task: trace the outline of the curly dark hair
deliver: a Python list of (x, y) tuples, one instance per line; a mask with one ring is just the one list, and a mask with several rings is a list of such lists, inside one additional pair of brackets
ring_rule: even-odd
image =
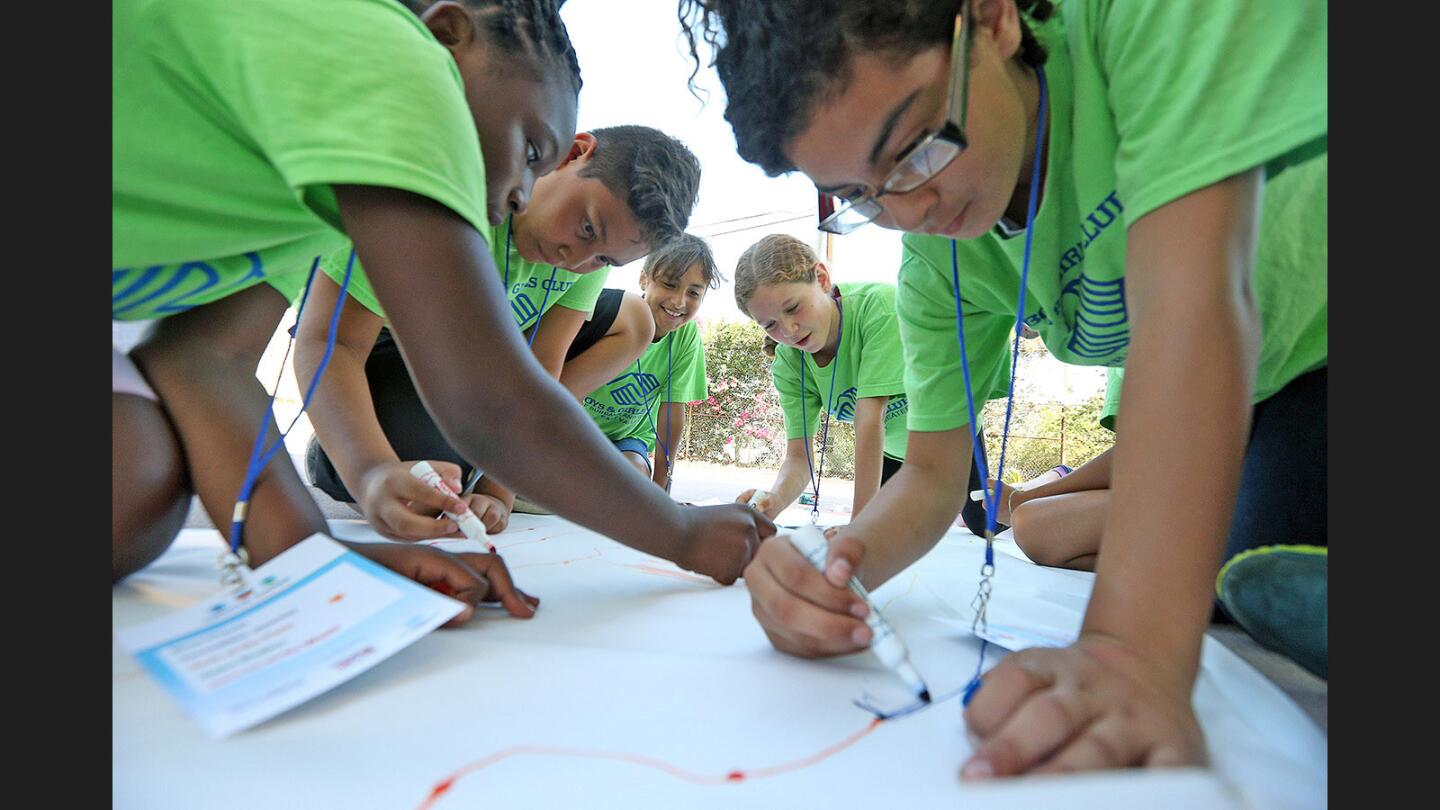
[(638, 222), (642, 238), (653, 249), (681, 235), (698, 200), (701, 166), (694, 154), (680, 141), (648, 126), (623, 125), (590, 130), (596, 139), (595, 149), (579, 175), (598, 178), (612, 194), (625, 201)]
[[(568, 70), (573, 90), (578, 95), (582, 85), (578, 59), (558, 10), (565, 0), (454, 0), (471, 11), (478, 28), (486, 34), (489, 40), (507, 54), (533, 58), (537, 65)], [(401, 0), (402, 4), (418, 16), (440, 0)]]
[[(846, 85), (852, 76), (851, 60), (858, 53), (881, 52), (905, 58), (930, 47), (949, 45), (960, 0), (679, 0), (678, 14), (695, 66), (690, 78), (691, 91), (701, 65), (700, 42), (707, 43), (727, 97), (725, 117), (733, 128), (740, 156), (774, 176), (796, 170), (783, 151), (809, 119), (817, 103)], [(1045, 21), (1055, 10), (1051, 0), (1014, 0), (1021, 13), (1022, 41), (1018, 56), (1026, 65), (1043, 65), (1047, 55), (1025, 20)]]

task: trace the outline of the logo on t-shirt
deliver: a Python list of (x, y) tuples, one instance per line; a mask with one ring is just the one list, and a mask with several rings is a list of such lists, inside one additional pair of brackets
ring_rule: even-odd
[(852, 386), (841, 393), (834, 407), (834, 415), (842, 421), (849, 422), (853, 421), (854, 412), (857, 400), (857, 388)]
[(223, 262), (190, 261), (176, 265), (154, 265), (141, 270), (134, 268), (112, 269), (112, 318), (128, 314), (153, 317), (177, 313), (222, 297), (219, 293), (226, 288), (233, 292), (257, 282), (266, 276), (263, 263), (258, 253), (250, 252)]
[[(1082, 268), (1079, 274), (1061, 287), (1061, 299), (1074, 295), (1077, 299), (1074, 310), (1073, 329), (1065, 346), (1077, 357), (1116, 364), (1123, 361), (1128, 341), (1128, 319), (1124, 296), (1124, 277), (1106, 281), (1089, 277)], [(1124, 208), (1116, 192), (1112, 190), (1081, 223), (1081, 239), (1062, 253), (1059, 266), (1061, 276), (1083, 266), (1087, 249), (1108, 229), (1119, 221)]]
[(619, 405), (644, 405), (648, 396), (659, 387), (660, 382), (655, 375), (639, 372), (630, 372), (614, 379), (609, 384), (609, 394)]
[(1106, 358), (1124, 351), (1128, 343), (1128, 330), (1123, 278), (1105, 282), (1090, 279), (1082, 273), (1080, 277), (1065, 286), (1061, 295), (1075, 295), (1079, 299), (1075, 312), (1075, 325), (1066, 347), (1080, 358)]
[(891, 397), (887, 404), (886, 410), (883, 419), (886, 424), (893, 418), (902, 416), (908, 412), (908, 399), (902, 395), (897, 397)]
[(517, 324), (522, 326), (539, 315), (539, 312), (528, 295), (524, 293), (518, 293), (511, 301), (511, 306), (515, 316)]

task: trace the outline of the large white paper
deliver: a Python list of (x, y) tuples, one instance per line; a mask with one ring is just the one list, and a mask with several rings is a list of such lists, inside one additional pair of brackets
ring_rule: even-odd
[[(727, 588), (554, 518), (514, 514), (510, 530), (494, 539), (519, 585), (543, 601), (534, 619), (518, 620), (487, 610), (463, 629), (433, 633), (372, 671), (258, 728), (220, 744), (206, 739), (117, 651), (114, 679), (114, 797), (116, 807), (231, 807), (279, 801), (298, 807), (656, 807), (905, 806), (1218, 808), (1248, 805), (1281, 808), (1325, 806), (1325, 737), (1282, 693), (1219, 645), (1206, 644), (1194, 702), (1209, 742), (1212, 768), (1109, 773), (960, 784), (956, 771), (970, 752), (956, 699), (878, 726), (852, 699), (904, 692), (869, 654), (811, 662), (775, 652), (754, 620), (743, 583)], [(983, 545), (967, 533), (956, 530), (923, 559), (872, 594), (937, 695), (961, 688), (975, 670), (981, 643), (967, 632)], [(1046, 622), (1077, 627), (1093, 575), (1042, 568), (1007, 557), (998, 559), (991, 621), (1024, 623), (1026, 614), (1006, 609), (1008, 594), (1044, 593)], [(184, 592), (184, 566), (214, 556), (194, 549), (219, 535), (186, 533), (185, 543), (115, 591), (115, 625), (126, 627)], [(341, 536), (372, 536), (362, 523), (335, 523)], [(438, 548), (475, 549), (473, 541), (445, 540)], [(1006, 654), (992, 645), (986, 653), (987, 668)]]

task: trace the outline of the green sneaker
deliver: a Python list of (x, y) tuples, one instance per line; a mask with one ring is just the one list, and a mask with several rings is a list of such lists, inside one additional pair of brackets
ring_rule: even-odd
[(1217, 575), (1216, 588), (1219, 599), (1229, 615), (1261, 645), (1287, 656), (1304, 668), (1322, 678), (1328, 677), (1328, 547), (1301, 545), (1262, 546), (1240, 553), (1226, 563)]

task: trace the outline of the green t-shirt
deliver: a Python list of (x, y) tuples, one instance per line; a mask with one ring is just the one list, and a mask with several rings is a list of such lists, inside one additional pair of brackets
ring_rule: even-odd
[[(1035, 31), (1050, 53), (1045, 68), (1050, 98), (1048, 161), (1041, 205), (1035, 219), (1025, 318), (1059, 360), (1075, 364), (1124, 366), (1130, 339), (1124, 294), (1127, 226), (1167, 202), (1256, 166), (1267, 168), (1260, 238), (1252, 276), (1264, 334), (1254, 401), (1268, 398), (1295, 377), (1327, 363), (1328, 188), (1326, 7), (1323, 2), (1261, 3), (1220, 0), (1206, 3), (1144, 3), (1119, 0), (1070, 0)], [(970, 241), (906, 234), (899, 282), (898, 306), (913, 430), (940, 432), (968, 424), (955, 330), (951, 245), (956, 244), (969, 365), (977, 395), (1004, 396), (1025, 237), (1004, 238), (994, 231)]]
[(245, 0), (116, 0), (112, 9), (112, 318), (153, 319), (211, 302), (264, 281), (294, 301), (315, 258), (346, 245), (332, 183), (384, 186), (414, 192), (446, 205), (483, 233), (487, 230), (485, 178), (478, 137), (454, 59), (415, 16), (393, 0)]
[(1105, 397), (1099, 422), (1101, 426), (1113, 432), (1116, 430), (1115, 421), (1118, 410), (1123, 379), (1124, 369), (1119, 367), (1111, 367), (1106, 369), (1107, 375)]
[[(523, 331), (533, 326), (543, 313), (556, 304), (591, 315), (611, 269), (607, 266), (582, 275), (540, 263), (525, 261), (509, 239), (509, 222), (494, 229), (494, 238), (490, 240), (491, 252), (503, 284), (508, 280), (506, 293), (518, 326)], [(352, 271), (347, 293), (368, 309), (383, 317), (384, 313), (357, 259)], [(338, 284), (342, 282), (351, 250), (347, 246), (326, 256), (321, 265), (324, 272)]]
[(582, 406), (611, 441), (634, 437), (644, 440), (652, 454), (655, 449), (655, 429), (665, 430), (664, 424), (658, 422), (661, 403), (686, 403), (704, 399), (708, 395), (704, 349), (698, 328), (690, 322), (653, 343), (633, 366), (586, 397)]
[[(883, 283), (839, 283), (843, 320), (838, 355), (824, 368), (818, 366), (812, 355), (790, 346), (777, 346), (771, 373), (782, 405), (788, 440), (815, 435), (823, 402), (833, 418), (852, 424), (857, 399), (884, 396), (890, 397), (884, 416), (883, 454), (903, 461), (907, 438), (907, 414), (909, 409), (903, 371), (903, 357), (896, 320), (894, 285)], [(803, 361), (805, 376), (803, 393), (800, 376)], [(805, 414), (802, 421), (802, 396)]]

